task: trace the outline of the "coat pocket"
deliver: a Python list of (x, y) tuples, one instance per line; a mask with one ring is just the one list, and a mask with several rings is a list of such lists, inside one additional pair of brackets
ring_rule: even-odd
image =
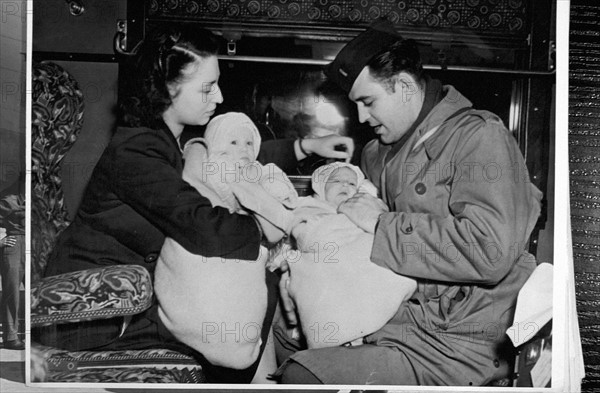
[(454, 325), (462, 322), (463, 318), (468, 315), (470, 309), (468, 305), (470, 302), (473, 289), (471, 286), (449, 286), (442, 290), (440, 295), (426, 299), (419, 299), (425, 302), (422, 306), (425, 312), (426, 318), (431, 324), (440, 329), (447, 330)]

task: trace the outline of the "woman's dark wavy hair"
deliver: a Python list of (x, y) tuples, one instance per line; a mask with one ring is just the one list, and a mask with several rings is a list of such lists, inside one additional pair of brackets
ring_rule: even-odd
[(183, 77), (182, 70), (191, 63), (198, 60), (196, 56), (204, 58), (217, 55), (219, 44), (217, 37), (208, 30), (187, 25), (171, 26), (160, 26), (152, 31), (140, 45), (130, 64), (131, 68), (126, 77), (122, 79), (125, 87), (121, 90), (124, 97), (120, 103), (121, 119), (124, 126), (158, 128), (162, 123), (162, 115), (171, 103), (171, 99), (167, 86), (181, 81)]
[(425, 79), (423, 68), (417, 44), (413, 39), (397, 41), (388, 48), (371, 59), (366, 65), (369, 66), (371, 75), (385, 86), (388, 90), (393, 92), (394, 88), (395, 77), (401, 72), (406, 72), (411, 75), (422, 85)]

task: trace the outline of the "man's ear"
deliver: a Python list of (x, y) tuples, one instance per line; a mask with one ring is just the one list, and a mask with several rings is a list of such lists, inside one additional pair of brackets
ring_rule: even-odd
[(394, 85), (396, 92), (400, 92), (402, 94), (403, 102), (408, 102), (413, 98), (421, 93), (421, 87), (417, 80), (410, 74), (406, 72), (400, 72), (395, 78), (395, 85)]

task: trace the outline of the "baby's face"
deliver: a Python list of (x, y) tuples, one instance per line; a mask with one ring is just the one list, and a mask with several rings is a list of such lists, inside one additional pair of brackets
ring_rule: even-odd
[(356, 173), (351, 169), (346, 167), (342, 167), (335, 170), (328, 178), (324, 188), (325, 194), (325, 200), (337, 206), (344, 202), (351, 197), (356, 194), (358, 186), (357, 183), (358, 178)]
[(254, 137), (252, 131), (244, 127), (228, 131), (226, 135), (224, 135), (220, 142), (218, 152), (219, 156), (229, 163), (237, 163), (244, 165), (254, 161)]

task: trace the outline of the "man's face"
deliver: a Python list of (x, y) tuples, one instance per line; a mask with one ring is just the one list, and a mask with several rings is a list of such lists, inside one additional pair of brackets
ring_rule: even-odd
[(377, 80), (371, 74), (367, 65), (356, 78), (348, 97), (357, 104), (359, 121), (362, 123), (367, 122), (375, 131), (383, 144), (391, 144), (397, 142), (408, 130), (417, 119), (423, 103), (424, 93), (411, 75), (401, 72), (395, 79), (393, 92), (390, 87)]

